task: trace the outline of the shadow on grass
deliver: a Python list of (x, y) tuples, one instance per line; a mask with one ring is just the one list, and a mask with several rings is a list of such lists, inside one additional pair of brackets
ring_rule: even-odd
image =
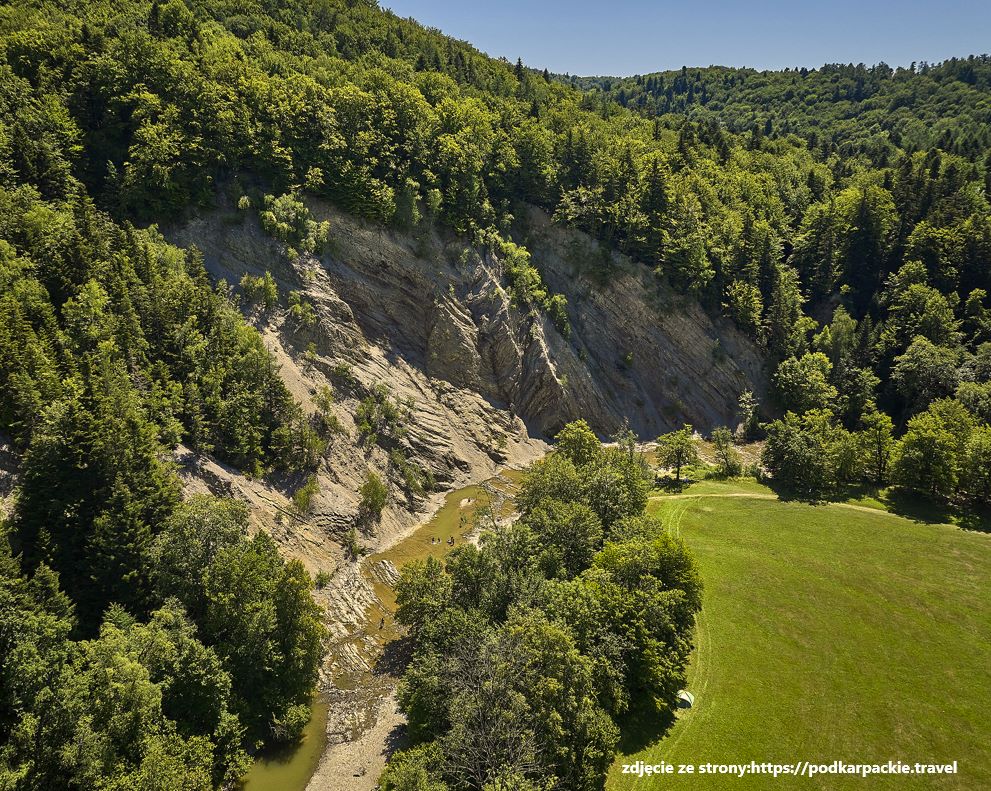
[(955, 523), (963, 512), (948, 505), (912, 492), (896, 489), (890, 489), (879, 493), (878, 498), (891, 512), (917, 522), (937, 524)]
[(964, 529), (979, 532), (991, 532), (991, 513), (986, 508), (972, 507), (965, 507), (937, 500), (918, 493), (895, 488), (880, 491), (874, 490), (872, 495), (890, 512), (919, 523), (934, 524), (952, 524)]
[(967, 507), (935, 499), (920, 493), (895, 487), (881, 488), (871, 484), (851, 484), (831, 493), (819, 495), (789, 491), (773, 485), (773, 480), (767, 483), (781, 500), (802, 502), (810, 504), (844, 503), (854, 500), (874, 499), (888, 512), (921, 524), (948, 524), (972, 531), (991, 533), (991, 509)]
[(297, 757), (297, 753), (303, 742), (303, 737), (300, 736), (295, 739), (287, 742), (280, 742), (268, 744), (263, 747), (252, 754), (252, 758), (263, 761), (265, 764), (285, 765), (291, 764)]
[(654, 490), (667, 494), (676, 494), (681, 493), (693, 485), (700, 482), (700, 480), (685, 476), (678, 480), (671, 476), (659, 474), (655, 476), (654, 485)]
[(662, 714), (653, 714), (637, 713), (625, 718), (620, 723), (620, 737), (618, 748), (622, 754), (630, 754), (638, 752), (655, 743), (665, 736), (675, 722), (674, 712), (667, 712)]
[(758, 481), (766, 486), (776, 495), (778, 499), (784, 502), (795, 502), (813, 505), (821, 505), (829, 502), (829, 493), (823, 491), (808, 489), (803, 491), (794, 489), (776, 482), (772, 478)]
[(957, 520), (957, 524), (963, 529), (978, 532), (987, 533), (991, 533), (991, 513), (986, 509), (979, 511), (971, 511), (961, 515)]
[[(950, 524), (970, 531), (991, 533), (991, 508), (970, 506), (938, 500), (920, 493), (895, 487), (881, 488), (869, 483), (848, 484), (833, 490), (821, 490), (809, 489), (798, 491), (776, 483), (773, 478), (755, 478), (758, 482), (764, 484), (782, 501), (813, 505), (842, 504), (860, 500), (875, 500), (883, 510), (921, 524)], [(669, 476), (659, 475), (655, 478), (654, 491), (669, 494), (677, 494), (685, 491), (700, 480), (685, 476), (680, 482)], [(704, 480), (731, 480), (733, 478), (709, 474)]]

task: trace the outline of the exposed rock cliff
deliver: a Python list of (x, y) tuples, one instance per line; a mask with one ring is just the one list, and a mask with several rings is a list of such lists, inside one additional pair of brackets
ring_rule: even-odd
[(676, 294), (646, 268), (617, 253), (610, 253), (584, 233), (552, 225), (541, 211), (531, 209), (519, 233), (551, 290), (567, 295), (572, 332), (568, 343), (555, 334), (547, 334), (547, 347), (560, 375), (567, 377), (566, 399), (570, 410), (587, 418), (600, 432), (607, 432), (626, 418), (642, 438), (650, 439), (687, 421), (706, 434), (717, 425), (733, 425), (738, 394), (749, 388), (761, 396), (767, 388), (758, 349), (726, 319), (710, 317), (694, 299)]
[[(538, 313), (518, 310), (500, 284), (502, 263), (492, 255), (474, 250), (456, 237), (423, 232), (413, 235), (366, 224), (317, 204), (313, 215), (331, 221), (330, 251), (290, 266), (248, 217), (216, 215), (189, 225), (174, 237), (203, 249), (212, 272), (235, 281), (245, 272), (273, 271), (283, 287), (303, 290), (318, 308), (320, 323), (314, 338), (287, 337), (289, 347), (314, 339), (323, 359), (346, 360), (368, 379), (379, 378), (402, 389), (416, 381), (415, 392), (434, 405), (451, 389), (484, 410), (495, 407), (520, 415), (535, 432), (550, 433), (579, 414), (606, 434), (625, 418), (646, 437), (689, 420), (703, 430), (732, 420), (734, 403), (741, 389), (763, 390), (760, 359), (753, 346), (726, 321), (711, 319), (694, 300), (676, 295), (649, 272), (618, 254), (605, 256), (598, 244), (582, 233), (556, 227), (538, 210), (531, 210), (518, 228), (550, 288), (567, 296), (573, 332), (566, 340)], [(610, 270), (607, 280), (598, 275), (605, 266)], [(478, 427), (467, 427), (473, 443)]]

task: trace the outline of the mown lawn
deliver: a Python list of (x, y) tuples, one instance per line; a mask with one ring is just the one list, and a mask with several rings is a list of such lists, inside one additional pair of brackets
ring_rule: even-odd
[[(778, 789), (991, 789), (991, 535), (953, 526), (922, 523), (871, 508), (837, 504), (816, 506), (770, 499), (771, 492), (755, 483), (703, 483), (651, 503), (671, 529), (681, 534), (698, 558), (706, 588), (688, 687), (697, 696), (694, 708), (682, 711), (667, 734), (631, 734), (639, 744), (620, 757), (610, 776), (609, 789)], [(930, 776), (801, 778), (666, 776), (640, 779), (622, 775), (618, 766), (639, 759), (652, 763), (847, 762), (958, 762), (959, 775)]]

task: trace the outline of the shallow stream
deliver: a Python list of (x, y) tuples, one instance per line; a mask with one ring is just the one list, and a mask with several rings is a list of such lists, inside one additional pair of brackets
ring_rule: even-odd
[[(407, 563), (433, 556), (441, 558), (465, 542), (476, 529), (476, 519), (484, 524), (492, 515), (497, 518), (509, 515), (512, 509), (512, 498), (522, 474), (519, 470), (504, 470), (484, 483), (452, 491), (446, 495), (442, 507), (411, 534), (384, 551), (370, 555), (362, 560), (362, 573), (374, 587), (379, 603), (367, 609), (364, 636), (370, 637), (379, 650), (400, 634), (394, 621), (395, 594), (391, 585), (384, 581), (380, 570), (385, 560), (399, 571)], [(260, 754), (242, 782), (241, 791), (304, 791), (318, 764), (326, 744), (327, 703), (318, 696), (314, 701), (312, 716), (299, 743)], [(335, 677), (334, 684), (343, 688), (353, 688), (369, 681), (369, 673)]]

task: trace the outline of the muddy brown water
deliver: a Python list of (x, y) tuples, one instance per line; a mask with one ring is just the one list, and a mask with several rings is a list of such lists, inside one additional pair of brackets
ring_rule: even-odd
[(328, 708), (327, 702), (318, 696), (314, 699), (311, 717), (304, 731), (302, 738), (298, 743), (263, 751), (258, 755), (241, 784), (242, 791), (303, 791), (317, 767), (326, 744), (326, 723)]

